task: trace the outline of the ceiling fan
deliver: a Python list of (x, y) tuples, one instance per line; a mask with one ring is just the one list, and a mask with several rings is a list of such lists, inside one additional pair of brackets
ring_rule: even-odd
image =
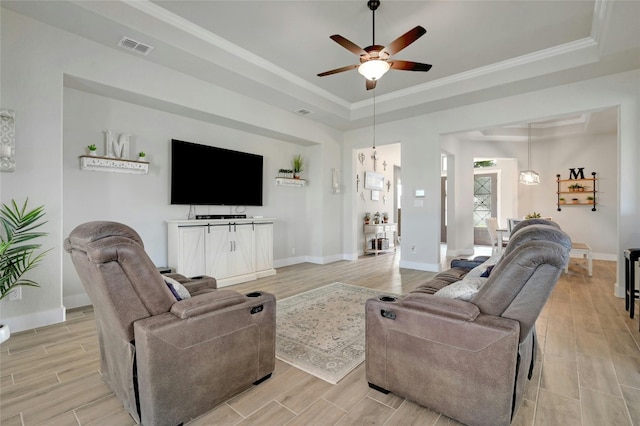
[(374, 89), (376, 85), (376, 81), (390, 69), (409, 71), (421, 71), (425, 72), (431, 69), (433, 65), (401, 60), (389, 60), (389, 57), (397, 53), (415, 41), (427, 32), (422, 26), (417, 26), (404, 34), (392, 42), (387, 46), (375, 45), (375, 12), (380, 5), (380, 0), (369, 0), (367, 4), (372, 13), (373, 32), (372, 45), (364, 48), (358, 46), (340, 35), (333, 35), (329, 37), (348, 50), (355, 54), (360, 56), (360, 64), (350, 65), (317, 74), (320, 77), (330, 75), (358, 68), (358, 72), (366, 78), (366, 90)]

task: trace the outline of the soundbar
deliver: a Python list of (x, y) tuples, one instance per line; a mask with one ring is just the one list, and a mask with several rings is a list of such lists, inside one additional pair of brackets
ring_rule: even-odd
[(196, 219), (246, 219), (246, 214), (239, 214), (237, 215), (196, 215)]

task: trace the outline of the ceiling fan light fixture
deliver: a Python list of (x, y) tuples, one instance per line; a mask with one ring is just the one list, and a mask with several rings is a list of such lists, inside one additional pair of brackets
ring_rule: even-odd
[(387, 61), (381, 60), (370, 60), (361, 64), (358, 68), (358, 72), (362, 75), (368, 80), (375, 81), (379, 79), (390, 69), (390, 65)]

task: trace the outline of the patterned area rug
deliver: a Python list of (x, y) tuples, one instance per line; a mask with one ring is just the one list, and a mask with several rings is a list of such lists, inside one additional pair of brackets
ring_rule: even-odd
[(276, 339), (276, 354), (277, 358), (330, 383), (335, 384), (365, 360), (365, 311), (364, 306), (367, 299), (387, 293), (336, 282), (277, 302)]

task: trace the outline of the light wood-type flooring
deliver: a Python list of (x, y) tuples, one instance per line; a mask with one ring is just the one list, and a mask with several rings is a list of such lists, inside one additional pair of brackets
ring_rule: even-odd
[[(585, 271), (572, 261), (568, 274), (563, 274), (537, 323), (540, 346), (537, 366), (523, 402), (514, 420), (513, 425), (640, 425), (640, 361), (638, 317), (631, 321), (624, 308), (624, 299), (614, 298), (615, 262), (594, 261), (593, 277), (588, 277)], [(130, 425), (134, 423), (110, 390), (100, 379), (99, 356), (92, 308), (70, 310), (66, 322), (15, 334), (0, 347), (0, 422), (2, 426), (25, 425)], [(440, 425), (456, 422), (393, 394), (384, 395), (367, 387), (363, 363), (336, 385), (329, 384), (278, 360), (272, 378), (248, 390), (189, 423), (195, 425)], [(398, 268), (399, 254), (389, 253), (325, 265), (301, 264), (278, 269), (277, 275), (232, 287), (243, 293), (258, 289), (273, 293), (280, 299), (336, 281), (402, 294), (413, 289), (433, 273)]]

